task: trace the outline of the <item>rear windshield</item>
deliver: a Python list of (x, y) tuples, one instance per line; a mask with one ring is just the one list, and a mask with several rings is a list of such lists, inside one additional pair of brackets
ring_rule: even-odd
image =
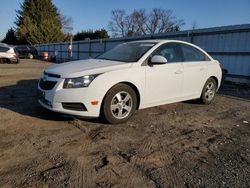
[(0, 52), (6, 52), (10, 49), (7, 47), (1, 47), (0, 45)]
[(98, 59), (103, 59), (115, 61), (130, 62), (137, 62), (147, 51), (153, 47), (156, 43), (148, 42), (129, 42), (131, 43), (127, 43), (121, 44), (108, 51), (97, 57), (95, 58)]

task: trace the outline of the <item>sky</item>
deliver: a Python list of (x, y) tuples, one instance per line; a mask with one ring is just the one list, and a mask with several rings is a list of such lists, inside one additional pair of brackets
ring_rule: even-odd
[[(93, 0), (89, 1), (81, 0), (52, 0), (58, 9), (66, 16), (70, 16), (73, 20), (73, 34), (82, 30), (107, 28), (108, 23), (111, 18), (111, 11), (115, 9), (124, 9), (128, 13), (132, 12), (135, 9), (144, 9), (148, 12), (154, 8), (158, 8), (171, 9), (176, 17), (184, 20), (185, 24), (182, 28), (182, 30), (190, 29), (195, 21), (197, 28), (204, 28), (229, 25), (242, 24), (250, 23), (250, 0)], [(20, 9), (20, 4), (24, 0), (1, 0), (0, 21), (0, 40), (4, 37), (8, 29), (15, 26), (14, 23), (16, 15), (16, 10)]]

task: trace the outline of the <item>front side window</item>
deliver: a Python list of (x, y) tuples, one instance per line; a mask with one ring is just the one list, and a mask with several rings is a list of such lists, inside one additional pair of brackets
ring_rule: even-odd
[(152, 53), (152, 56), (157, 55), (159, 55), (165, 57), (167, 60), (167, 62), (180, 62), (182, 61), (182, 57), (180, 56), (179, 49), (179, 45), (174, 43), (166, 43), (168, 44), (164, 44), (157, 49)]
[(210, 59), (205, 55), (207, 54), (205, 54), (199, 50), (191, 46), (183, 44), (181, 44), (182, 54), (183, 52), (183, 58), (184, 62), (201, 61), (206, 61)]
[(103, 59), (115, 61), (130, 62), (137, 62), (147, 51), (153, 47), (156, 43), (146, 42), (133, 42), (129, 43), (126, 43), (119, 45), (108, 51), (104, 53), (97, 57), (95, 58), (98, 59)]

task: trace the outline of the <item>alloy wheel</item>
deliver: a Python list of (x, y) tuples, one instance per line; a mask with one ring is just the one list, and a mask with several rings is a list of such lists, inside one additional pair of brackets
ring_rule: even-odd
[(205, 94), (206, 99), (209, 101), (210, 101), (214, 98), (215, 94), (215, 86), (213, 82), (209, 82), (206, 87)]
[(132, 109), (133, 101), (131, 96), (128, 92), (124, 91), (120, 91), (112, 98), (111, 103), (111, 112), (114, 117), (118, 119), (123, 119), (127, 117), (130, 113)]

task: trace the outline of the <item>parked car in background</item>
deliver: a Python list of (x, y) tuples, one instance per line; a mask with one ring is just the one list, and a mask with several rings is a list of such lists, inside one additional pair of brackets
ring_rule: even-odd
[(9, 44), (1, 43), (0, 42), (0, 46), (4, 46), (7, 47), (8, 45)]
[(20, 45), (21, 46), (16, 46), (15, 49), (18, 53), (19, 54), (19, 58), (26, 58), (33, 59), (38, 57), (38, 52), (36, 48), (34, 46)]
[(146, 40), (142, 41), (130, 42), (119, 45), (97, 57), (96, 59), (80, 60), (53, 66), (45, 70), (38, 84), (38, 100), (41, 105), (46, 108), (53, 111), (79, 116), (96, 117), (103, 116), (109, 123), (122, 123), (129, 119), (134, 113), (136, 109), (140, 109), (193, 99), (199, 99), (206, 104), (210, 104), (214, 99), (216, 93), (221, 84), (222, 73), (219, 62), (215, 60), (202, 49), (192, 44), (186, 42), (174, 40)]
[(0, 63), (10, 63), (8, 64), (12, 63), (16, 64), (19, 63), (19, 59), (18, 54), (15, 50), (14, 46), (10, 46), (6, 44), (1, 43), (0, 46)]

